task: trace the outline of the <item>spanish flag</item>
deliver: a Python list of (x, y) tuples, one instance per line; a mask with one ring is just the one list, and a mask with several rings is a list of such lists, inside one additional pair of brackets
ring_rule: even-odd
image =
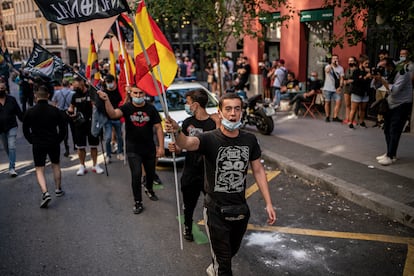
[[(142, 49), (142, 46), (136, 33), (134, 35), (134, 51), (136, 71), (136, 79), (139, 80), (160, 62), (159, 61), (155, 41), (150, 22), (150, 17), (147, 11), (144, 1), (141, 1), (138, 6), (135, 18), (135, 21), (144, 49)], [(148, 63), (145, 57), (144, 50), (148, 54), (150, 65)]]
[(112, 37), (110, 40), (109, 55), (110, 69), (109, 67), (110, 74), (117, 78), (116, 71), (116, 61), (113, 46), (112, 41)]
[[(135, 84), (134, 76), (135, 74), (135, 68), (133, 60), (126, 50), (123, 42), (120, 42), (118, 59), (120, 67), (120, 72), (118, 78), (118, 88), (122, 98), (123, 102), (126, 97), (126, 93), (125, 89), (128, 83), (129, 83), (129, 85)], [(125, 56), (122, 55), (121, 47), (123, 48), (123, 52)]]
[(91, 80), (91, 83), (95, 86), (99, 83), (100, 79), (101, 78), (99, 69), (98, 56), (96, 50), (95, 43), (93, 35), (93, 31), (91, 28), (91, 40), (88, 55), (87, 65), (85, 74), (86, 78)]
[[(178, 68), (175, 57), (174, 53), (169, 43), (153, 19), (148, 15), (147, 16), (148, 23), (150, 27), (150, 32), (155, 41), (156, 54), (159, 59), (159, 63), (158, 64), (161, 75), (161, 77), (156, 67), (153, 71), (155, 75), (157, 84), (159, 87), (160, 91), (162, 91), (162, 84), (166, 90), (169, 85), (173, 82)], [(144, 75), (136, 75), (136, 85), (148, 94), (152, 96), (158, 96), (157, 90), (154, 84), (151, 73), (147, 70)], [(143, 0), (137, 10), (140, 11), (140, 7), (144, 7)], [(138, 71), (138, 65), (137, 67), (137, 73)]]

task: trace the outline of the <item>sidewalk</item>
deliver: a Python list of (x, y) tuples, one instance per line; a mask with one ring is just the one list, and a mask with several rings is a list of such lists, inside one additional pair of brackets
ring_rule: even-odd
[(404, 132), (401, 138), (397, 155), (399, 161), (389, 166), (382, 166), (376, 162), (375, 157), (386, 152), (383, 131), (378, 128), (372, 128), (373, 122), (367, 121), (368, 128), (357, 127), (353, 130), (342, 124), (333, 122), (325, 123), (324, 118), (316, 119), (309, 118), (287, 119), (287, 112), (279, 112), (274, 116), (275, 128), (271, 136), (257, 135), (262, 147), (264, 157), (276, 162), (280, 168), (290, 173), (319, 184), (345, 198), (365, 207), (378, 212), (409, 227), (414, 228), (414, 134)]

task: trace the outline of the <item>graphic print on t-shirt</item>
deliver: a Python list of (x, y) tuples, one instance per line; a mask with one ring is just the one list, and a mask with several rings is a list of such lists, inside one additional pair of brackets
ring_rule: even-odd
[(244, 172), (248, 166), (249, 160), (249, 146), (228, 146), (226, 147), (220, 147), (218, 151), (216, 163), (216, 177), (215, 181), (214, 192), (218, 192), (235, 193), (242, 192), (244, 188), (244, 183), (245, 177)]
[(189, 136), (197, 136), (195, 135), (199, 134), (203, 133), (203, 129), (202, 128), (198, 128), (193, 125), (189, 125), (187, 129), (187, 130), (189, 134)]
[(135, 126), (140, 127), (144, 126), (150, 121), (150, 117), (146, 112), (142, 111), (137, 111), (130, 115), (130, 119), (132, 124)]

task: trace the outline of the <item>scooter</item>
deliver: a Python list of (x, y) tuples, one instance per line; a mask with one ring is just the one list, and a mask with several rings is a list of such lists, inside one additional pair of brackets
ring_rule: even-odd
[(242, 122), (242, 127), (245, 127), (247, 125), (254, 125), (261, 134), (266, 135), (270, 135), (274, 129), (274, 122), (272, 117), (275, 113), (274, 107), (273, 109), (268, 102), (264, 102), (261, 93), (248, 98), (245, 92), (241, 90), (236, 92), (233, 88), (226, 91), (227, 93), (231, 92), (236, 93), (243, 99), (243, 110), (241, 122)]
[(261, 134), (266, 135), (270, 135), (274, 129), (274, 122), (272, 117), (275, 113), (275, 109), (270, 106), (270, 103), (264, 102), (261, 94), (258, 94), (244, 100), (242, 119), (242, 126), (250, 125), (254, 125)]

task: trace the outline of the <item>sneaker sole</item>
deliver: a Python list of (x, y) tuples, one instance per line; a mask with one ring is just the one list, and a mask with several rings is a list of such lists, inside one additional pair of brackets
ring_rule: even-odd
[(60, 197), (64, 196), (65, 192), (63, 191), (59, 193), (55, 193), (56, 197)]

